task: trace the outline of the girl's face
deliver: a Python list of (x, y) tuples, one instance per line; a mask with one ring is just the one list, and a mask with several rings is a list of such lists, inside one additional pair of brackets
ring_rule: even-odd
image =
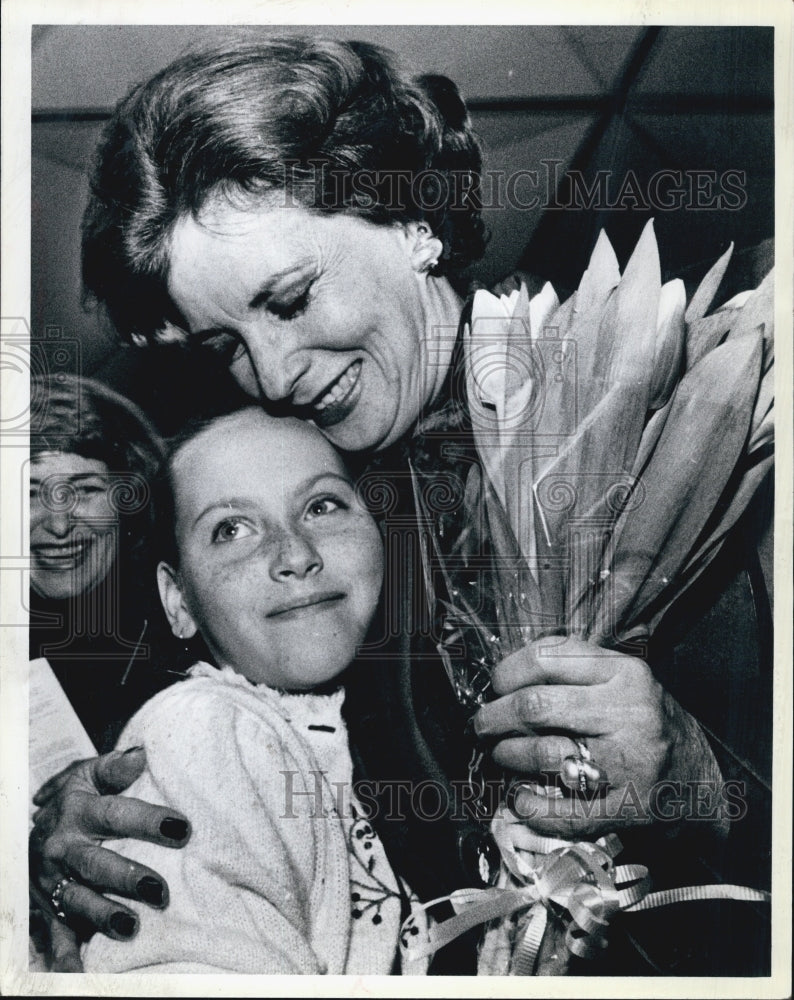
[(456, 330), (428, 329), (437, 290), (428, 287), (426, 269), (422, 267), (422, 239), (415, 226), (379, 226), (350, 215), (313, 212), (299, 206), (278, 204), (282, 193), (255, 205), (236, 206), (218, 197), (211, 199), (197, 217), (182, 217), (175, 226), (170, 247), (168, 289), (189, 330), (191, 341), (217, 351), (241, 387), (253, 397), (288, 404), (292, 413), (316, 424), (334, 445), (346, 451), (380, 449), (394, 442), (410, 428), (442, 383)]
[(337, 676), (353, 659), (374, 615), (382, 581), (382, 547), (378, 527), (360, 504), (340, 457), (316, 429), (294, 418), (276, 419), (253, 407), (218, 420), (181, 447), (171, 464), (176, 516), (175, 532), (180, 561), (178, 571), (161, 563), (157, 573), (162, 600), (175, 634), (190, 636), (199, 630), (219, 664), (230, 666), (254, 682), (292, 690), (312, 688)]
[(31, 581), (35, 590), (45, 598), (67, 599), (92, 589), (107, 576), (116, 554), (118, 514), (111, 500), (109, 470), (104, 462), (67, 452), (40, 453), (31, 463), (30, 486), (30, 544), (32, 560)]

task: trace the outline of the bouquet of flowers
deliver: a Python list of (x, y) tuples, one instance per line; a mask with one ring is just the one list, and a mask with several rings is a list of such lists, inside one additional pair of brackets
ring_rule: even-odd
[[(712, 266), (687, 305), (684, 284), (678, 279), (662, 284), (655, 233), (648, 223), (622, 275), (612, 246), (602, 231), (577, 291), (561, 305), (550, 283), (531, 299), (524, 287), (500, 297), (478, 290), (464, 334), (466, 404), (477, 456), (466, 477), (459, 533), (444, 545), (431, 533), (436, 576), (427, 580), (441, 613), (441, 654), (460, 701), (473, 709), (487, 697), (491, 669), (503, 656), (547, 633), (575, 635), (601, 645), (638, 652), (671, 606), (712, 562), (773, 462), (773, 276), (708, 314), (731, 257), (732, 247)], [(501, 852), (513, 876), (537, 887), (543, 871), (517, 872), (508, 847)]]
[[(546, 633), (571, 634), (608, 646), (638, 651), (668, 610), (717, 555), (729, 530), (743, 513), (773, 461), (773, 272), (753, 291), (744, 292), (707, 316), (729, 261), (732, 247), (710, 269), (687, 306), (683, 281), (661, 282), (659, 257), (652, 223), (648, 223), (623, 273), (608, 239), (602, 231), (577, 291), (561, 305), (550, 283), (531, 299), (524, 286), (501, 298), (478, 290), (464, 335), (467, 405), (480, 466), (470, 470), (464, 502), (469, 521), (450, 552), (434, 551), (445, 582), (443, 658), (461, 700), (474, 706), (485, 698), (490, 668), (509, 652)], [(474, 553), (482, 554), (483, 536), (489, 541), (490, 573), (470, 574)]]

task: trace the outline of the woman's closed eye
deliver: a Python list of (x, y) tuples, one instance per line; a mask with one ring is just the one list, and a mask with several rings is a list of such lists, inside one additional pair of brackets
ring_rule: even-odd
[(108, 493), (108, 484), (104, 481), (94, 481), (90, 482), (83, 482), (73, 485), (78, 495), (86, 498), (103, 494)]
[(209, 352), (223, 364), (228, 366), (242, 355), (245, 349), (244, 343), (234, 334), (224, 331), (214, 331), (191, 339), (191, 344)]
[(215, 526), (212, 532), (211, 538), (213, 543), (218, 543), (222, 544), (237, 541), (252, 536), (255, 532), (254, 526), (242, 518), (234, 517), (224, 519)]
[[(190, 338), (189, 343), (193, 346), (208, 351), (224, 365), (230, 366), (244, 354), (246, 348), (244, 343), (235, 333), (221, 329), (219, 330), (209, 330)], [(299, 295), (283, 299), (267, 296), (266, 305), (267, 311), (280, 320), (290, 320), (299, 316), (304, 312), (309, 302), (312, 285), (310, 284)]]
[(87, 499), (108, 493), (109, 485), (104, 479), (76, 480), (69, 477), (62, 477), (52, 476), (42, 482), (31, 482), (29, 495), (31, 502), (41, 502), (42, 494), (56, 497), (65, 490), (77, 500)]
[(299, 295), (283, 299), (269, 298), (267, 305), (267, 309), (276, 317), (283, 320), (289, 320), (295, 318), (304, 312), (309, 302), (312, 285), (310, 283)]

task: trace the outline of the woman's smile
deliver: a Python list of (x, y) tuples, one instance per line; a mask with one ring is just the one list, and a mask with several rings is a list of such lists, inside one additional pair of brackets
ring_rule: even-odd
[(314, 422), (321, 428), (329, 427), (346, 419), (352, 411), (361, 395), (360, 384), (360, 376), (363, 362), (359, 359), (353, 362), (331, 386), (324, 391), (322, 397), (313, 405), (314, 415)]
[(85, 562), (93, 546), (92, 539), (84, 537), (61, 543), (52, 543), (32, 546), (32, 550), (36, 564), (43, 569), (58, 571), (65, 571), (77, 568)]

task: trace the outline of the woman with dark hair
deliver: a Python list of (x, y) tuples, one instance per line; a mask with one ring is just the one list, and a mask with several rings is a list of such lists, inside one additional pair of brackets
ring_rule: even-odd
[(111, 749), (123, 725), (141, 703), (174, 679), (159, 668), (167, 636), (146, 562), (146, 542), (151, 532), (150, 487), (163, 453), (159, 436), (142, 412), (126, 399), (93, 379), (63, 375), (32, 382), (30, 533), (31, 566), (29, 647), (31, 659), (46, 657), (93, 742), (102, 753)]
[[(478, 204), (480, 152), (463, 102), (451, 81), (438, 76), (410, 77), (385, 52), (364, 43), (285, 39), (235, 45), (184, 56), (129, 94), (118, 106), (100, 146), (83, 233), (83, 274), (86, 291), (105, 306), (122, 336), (138, 344), (176, 343), (211, 352), (244, 390), (274, 412), (288, 412), (315, 423), (333, 444), (368, 461), (364, 485), (383, 500), (394, 551), (428, 552), (425, 513), (414, 505), (423, 484), (440, 478), (455, 483), (481, 464), (473, 441), (461, 333), (470, 315), (451, 280), (483, 251), (484, 235)], [(648, 822), (631, 803), (647, 800), (659, 782), (722, 782), (711, 742), (641, 658), (571, 637), (549, 655), (548, 637), (569, 633), (565, 621), (555, 621), (504, 657), (482, 658), (495, 699), (483, 705), (484, 688), (456, 685), (482, 744), (463, 732), (467, 714), (453, 698), (435, 649), (439, 636), (418, 626), (434, 572), (408, 558), (387, 574), (385, 636), (358, 696), (350, 692), (351, 733), (361, 772), (383, 784), (437, 781), (448, 793), (443, 819), (399, 814), (381, 832), (411, 885), (424, 899), (492, 879), (495, 850), (484, 834), (479, 809), (459, 807), (480, 780), (484, 746), (494, 762), (523, 776), (572, 776), (581, 794), (566, 795), (558, 810), (549, 810), (546, 790), (536, 783), (522, 784), (510, 800), (540, 833), (575, 838)], [(62, 881), (65, 841), (71, 844), (70, 876), (135, 897), (134, 873), (104, 854), (102, 879), (86, 879), (81, 858), (107, 830), (83, 823), (79, 848), (68, 826), (39, 823), (45, 892), (57, 887), (66, 918), (84, 916), (102, 929), (108, 916), (104, 901)], [(475, 486), (431, 519), (437, 551), (452, 559), (478, 532), (472, 515), (485, 493)], [(112, 830), (157, 839), (163, 810), (137, 803)], [(129, 784), (131, 764), (112, 757), (87, 765), (82, 780), (119, 789)], [(45, 818), (69, 800), (69, 785), (61, 782), (39, 794)], [(674, 385), (684, 362), (677, 348), (668, 384)], [(474, 971), (457, 956), (445, 967), (450, 971)], [(485, 587), (496, 601), (507, 594), (498, 582)], [(607, 807), (598, 817), (590, 805), (599, 794)], [(499, 540), (485, 532), (483, 552)]]

